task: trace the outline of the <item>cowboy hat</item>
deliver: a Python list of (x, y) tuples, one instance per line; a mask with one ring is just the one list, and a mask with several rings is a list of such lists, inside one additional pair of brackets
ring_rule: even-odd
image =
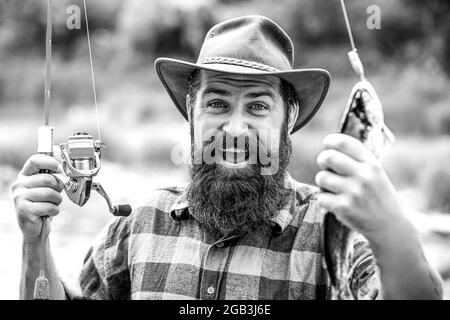
[(207, 70), (219, 72), (244, 75), (263, 76), (271, 75), (279, 77), (292, 85), (299, 99), (300, 105), (299, 114), (291, 133), (295, 132), (305, 125), (314, 115), (324, 100), (330, 84), (330, 74), (324, 69), (293, 69), (294, 55), (294, 49), (292, 41), (282, 28), (266, 17), (253, 15), (227, 20), (214, 26), (208, 31), (196, 63), (167, 58), (158, 58), (155, 62), (155, 69), (162, 83), (181, 114), (187, 119), (186, 100), (190, 76), (196, 70)]

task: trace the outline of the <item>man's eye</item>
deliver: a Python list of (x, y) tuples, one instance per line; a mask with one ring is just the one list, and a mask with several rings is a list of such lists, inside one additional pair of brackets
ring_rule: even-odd
[(251, 105), (249, 108), (254, 111), (264, 111), (268, 110), (268, 107), (264, 105), (259, 103), (254, 103), (256, 104)]
[(227, 106), (223, 103), (219, 101), (214, 101), (210, 103), (209, 102), (208, 107), (215, 109), (227, 108), (225, 107)]

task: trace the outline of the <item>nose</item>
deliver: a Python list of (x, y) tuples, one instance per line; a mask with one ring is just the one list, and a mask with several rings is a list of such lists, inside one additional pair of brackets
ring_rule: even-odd
[(223, 127), (223, 130), (229, 134), (231, 136), (236, 137), (248, 132), (248, 125), (245, 118), (243, 116), (238, 110), (235, 110), (230, 116), (227, 120)]

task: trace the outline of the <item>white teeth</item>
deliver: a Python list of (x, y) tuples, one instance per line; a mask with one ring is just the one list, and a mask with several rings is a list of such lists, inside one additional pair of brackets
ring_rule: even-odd
[(245, 152), (245, 150), (239, 149), (224, 149), (226, 150), (222, 150), (222, 152), (237, 153), (241, 153)]
[(247, 166), (248, 162), (249, 161), (244, 161), (239, 163), (235, 163), (229, 162), (224, 160), (222, 163), (224, 166), (235, 169), (239, 168), (243, 168), (243, 167)]
[(238, 151), (241, 149), (225, 149), (223, 152), (223, 162), (226, 162), (233, 165), (229, 167), (236, 167), (245, 166), (246, 159), (246, 155), (245, 151)]

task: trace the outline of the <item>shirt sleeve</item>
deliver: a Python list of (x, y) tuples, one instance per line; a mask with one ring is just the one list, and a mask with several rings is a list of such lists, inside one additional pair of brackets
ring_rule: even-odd
[(70, 287), (63, 283), (65, 288), (66, 294), (69, 299), (110, 300), (130, 299), (130, 280), (127, 259), (128, 261), (128, 248), (129, 230), (126, 218), (121, 217), (113, 220), (107, 225), (97, 237), (88, 251), (78, 280), (78, 288)]
[(375, 258), (367, 240), (363, 236), (359, 235), (354, 239), (353, 246), (353, 250), (350, 257), (351, 265), (349, 276), (349, 286), (354, 299), (361, 300), (381, 300), (382, 298), (380, 271), (376, 263)]

